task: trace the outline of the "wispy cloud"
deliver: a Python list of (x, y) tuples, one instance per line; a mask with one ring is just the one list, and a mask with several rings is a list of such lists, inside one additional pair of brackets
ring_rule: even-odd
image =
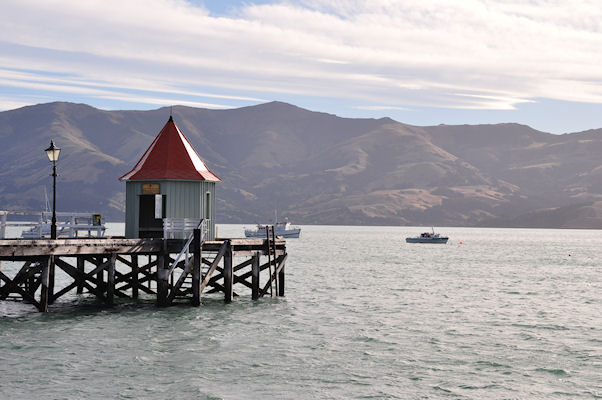
[(7, 110), (11, 109), (15, 109), (30, 105), (31, 105), (31, 102), (26, 100), (24, 101), (17, 101), (16, 102), (14, 98), (7, 98), (1, 95), (0, 100), (0, 109)]
[(271, 93), (275, 96), (292, 94), (353, 99), (370, 104), (385, 104), (372, 110), (401, 109), (416, 106), (486, 109), (510, 109), (533, 98), (543, 98), (602, 103), (602, 8), (597, 0), (582, 0), (579, 4), (558, 0), (535, 0), (528, 2), (508, 0), (402, 0), (345, 1), (311, 0), (256, 5), (246, 1), (230, 16), (215, 17), (206, 9), (183, 0), (39, 0), (5, 0), (0, 18), (1, 55), (0, 85), (31, 90), (66, 92), (83, 91), (89, 95), (152, 104), (177, 102), (181, 104), (203, 104), (216, 108), (234, 106), (240, 102), (260, 101)]
[(402, 111), (411, 111), (411, 109), (403, 107), (384, 105), (366, 105), (364, 106), (355, 106), (354, 108), (362, 110), (379, 111), (395, 110)]
[[(133, 83), (126, 80), (117, 79), (111, 82), (107, 82), (100, 80), (85, 80), (81, 78), (67, 77), (60, 75), (43, 75), (38, 71), (24, 71), (4, 69), (0, 68), (0, 85), (20, 87), (44, 90), (53, 90), (67, 92), (79, 92), (83, 91), (89, 94), (97, 94), (118, 93), (119, 90), (129, 90), (146, 91), (146, 88), (151, 87), (153, 93), (159, 93), (176, 95), (191, 96), (230, 100), (235, 100), (259, 102), (267, 100), (262, 98), (232, 95), (228, 95), (179, 89), (158, 84), (153, 85), (151, 81), (137, 80)], [(131, 101), (137, 101), (135, 97), (131, 97)], [(108, 90), (99, 90), (99, 88), (110, 89)], [(220, 108), (228, 108), (217, 105)]]

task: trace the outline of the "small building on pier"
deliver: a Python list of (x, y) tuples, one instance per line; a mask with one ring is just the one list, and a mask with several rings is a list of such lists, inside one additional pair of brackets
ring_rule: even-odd
[(122, 176), (119, 181), (126, 181), (126, 215), (125, 232), (126, 238), (144, 238), (163, 237), (163, 218), (176, 218), (207, 219), (207, 239), (212, 240), (215, 236), (215, 183), (222, 181), (211, 172), (171, 117), (131, 171)]
[[(253, 301), (268, 295), (284, 296), (285, 282), (286, 242), (273, 234), (264, 238), (215, 239), (215, 184), (221, 180), (210, 171), (170, 116), (169, 120), (131, 171), (119, 179), (126, 182), (126, 238), (118, 237), (59, 239), (0, 239), (0, 261), (10, 261), (9, 267), (0, 271), (0, 301), (9, 300), (26, 301), (45, 313), (57, 299), (73, 291), (80, 295), (86, 291), (111, 307), (116, 297), (137, 299), (140, 291), (157, 297), (157, 305), (166, 306), (185, 301), (194, 306), (200, 306), (202, 293), (224, 292), (224, 302), (229, 303), (238, 293), (233, 290), (235, 285), (250, 289)], [(187, 219), (194, 220), (194, 227), (187, 238), (163, 236), (163, 219)], [(198, 223), (202, 219), (210, 221), (204, 227)], [(63, 276), (59, 279), (54, 278), (58, 269)], [(261, 262), (261, 256), (267, 256), (267, 262)]]

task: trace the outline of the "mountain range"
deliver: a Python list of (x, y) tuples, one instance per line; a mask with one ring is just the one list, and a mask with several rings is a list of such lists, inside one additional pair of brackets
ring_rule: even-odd
[(229, 110), (214, 110), (177, 106), (145, 111), (105, 111), (82, 104), (55, 102), (0, 112), (0, 209), (38, 211), (43, 207), (45, 187), (51, 196), (51, 165), (43, 152), (52, 138), (62, 150), (58, 164), (57, 211), (98, 211), (111, 221), (123, 221), (126, 186), (117, 179), (131, 169), (173, 113), (174, 120), (212, 171), (222, 179), (217, 188), (217, 223), (272, 222), (275, 209), (279, 215), (300, 224), (536, 227), (549, 228), (602, 228), (602, 166), (598, 158), (602, 151), (602, 129), (559, 135), (541, 132), (520, 124), (412, 126), (389, 119), (352, 119), (304, 109), (280, 101)]

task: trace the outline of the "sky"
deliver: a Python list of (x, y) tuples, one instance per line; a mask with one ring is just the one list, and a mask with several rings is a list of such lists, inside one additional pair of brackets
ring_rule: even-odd
[(469, 124), (516, 122), (550, 133), (566, 133), (602, 128), (602, 8), (600, 0), (266, 0), (3, 0), (0, 16), (0, 111), (54, 101), (85, 103), (106, 110), (147, 110), (173, 105), (220, 109), (238, 108), (277, 100), (308, 109), (351, 118), (390, 118), (412, 125)]

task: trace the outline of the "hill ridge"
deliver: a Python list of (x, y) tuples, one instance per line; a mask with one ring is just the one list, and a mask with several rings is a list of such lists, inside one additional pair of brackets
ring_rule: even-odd
[[(227, 110), (212, 110), (179, 105), (173, 106), (173, 118), (207, 164), (223, 181), (218, 187), (218, 223), (242, 223), (271, 220), (275, 208), (283, 216), (302, 224), (474, 225), (493, 223), (503, 226), (522, 216), (541, 212), (542, 217), (527, 219), (546, 226), (567, 226), (566, 216), (571, 214), (571, 226), (602, 227), (602, 221), (593, 210), (602, 207), (602, 172), (598, 160), (602, 150), (602, 129), (559, 135), (538, 131), (525, 125), (513, 123), (472, 125), (412, 126), (386, 118), (344, 118), (331, 114), (312, 111), (281, 101)], [(122, 220), (125, 188), (116, 179), (136, 162), (167, 120), (172, 107), (162, 107), (152, 110), (101, 110), (82, 103), (52, 102), (0, 112), (0, 156), (5, 167), (0, 172), (0, 208), (38, 210), (43, 202), (44, 185), (49, 187), (48, 166), (43, 150), (52, 137), (63, 150), (58, 166), (59, 173), (57, 206), (59, 210), (97, 210), (113, 220)]]

